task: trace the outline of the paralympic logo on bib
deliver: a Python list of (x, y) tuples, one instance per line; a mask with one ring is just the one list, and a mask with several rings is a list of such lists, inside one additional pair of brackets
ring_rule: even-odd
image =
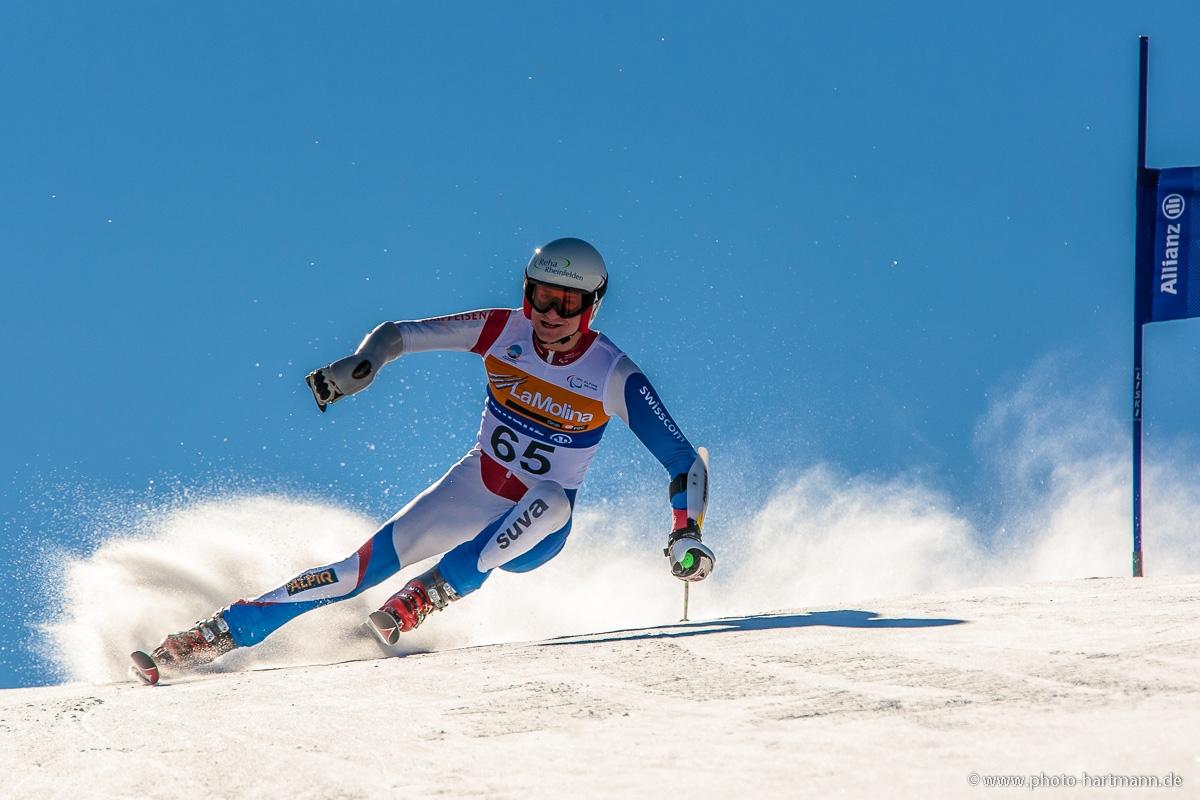
[(572, 374), (567, 377), (567, 384), (569, 388), (576, 390), (586, 389), (594, 391), (598, 391), (599, 388), (597, 384), (577, 375)]

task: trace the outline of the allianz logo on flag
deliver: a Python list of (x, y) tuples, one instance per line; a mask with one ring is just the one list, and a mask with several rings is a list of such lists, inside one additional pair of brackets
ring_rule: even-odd
[(1161, 169), (1157, 176), (1157, 196), (1153, 263), (1155, 275), (1151, 321), (1161, 321), (1200, 316), (1200, 243), (1193, 241), (1197, 230), (1196, 210), (1200, 188), (1200, 168), (1194, 167)]
[(1185, 200), (1182, 195), (1176, 193), (1172, 193), (1165, 198), (1162, 204), (1163, 215), (1172, 220), (1178, 219), (1182, 214), (1185, 208)]

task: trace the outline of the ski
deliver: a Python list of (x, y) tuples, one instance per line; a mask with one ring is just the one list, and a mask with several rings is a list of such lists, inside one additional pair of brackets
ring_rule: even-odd
[(158, 666), (152, 657), (144, 651), (134, 651), (130, 656), (132, 663), (129, 671), (145, 685), (153, 686), (158, 683), (160, 675)]
[(394, 646), (399, 639), (400, 623), (389, 612), (378, 610), (371, 613), (368, 617), (368, 625), (377, 638), (386, 646)]

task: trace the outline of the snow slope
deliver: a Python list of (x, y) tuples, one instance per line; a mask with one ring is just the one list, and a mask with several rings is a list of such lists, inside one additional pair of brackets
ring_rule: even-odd
[(640, 797), (655, 792), (691, 797), (963, 797), (1031, 794), (969, 785), (969, 775), (1179, 775), (1180, 789), (1102, 790), (1097, 796), (1195, 797), (1200, 776), (1200, 577), (1080, 580), (939, 593), (514, 644), (487, 645), (394, 658), (206, 675), (150, 689), (125, 682), (0, 691), (0, 769), (5, 797), (356, 797), (410, 795), (455, 797)]

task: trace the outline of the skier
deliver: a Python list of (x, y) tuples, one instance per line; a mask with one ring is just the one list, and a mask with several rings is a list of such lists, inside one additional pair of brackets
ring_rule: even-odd
[(525, 573), (547, 562), (562, 549), (569, 533), (576, 494), (611, 417), (619, 416), (668, 471), (673, 525), (664, 551), (673, 574), (684, 581), (701, 581), (713, 571), (716, 556), (700, 539), (707, 502), (707, 464), (687, 440), (638, 366), (592, 324), (608, 287), (607, 269), (599, 252), (584, 240), (562, 237), (536, 250), (525, 268), (523, 308), (485, 310), (415, 321), (384, 322), (367, 335), (353, 354), (308, 374), (307, 379), (319, 410), (367, 388), (384, 365), (404, 355), (433, 350), (469, 351), (483, 358), (488, 387), (476, 445), (439, 480), (405, 506), (355, 552), (339, 562), (309, 570), (253, 600), (239, 600), (183, 632), (167, 636), (153, 654), (153, 664), (136, 652), (133, 659), (144, 680), (157, 682), (157, 666), (178, 670), (202, 665), (235, 648), (256, 644), (287, 622), (310, 609), (355, 596), (412, 564), (442, 553), (435, 567), (412, 579), (369, 618), (373, 630), (388, 645), (422, 623), (426, 616), (479, 589), (494, 569)]

